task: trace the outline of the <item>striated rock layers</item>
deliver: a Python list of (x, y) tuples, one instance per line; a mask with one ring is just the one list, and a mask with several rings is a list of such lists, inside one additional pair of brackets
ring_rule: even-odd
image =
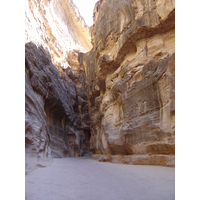
[(91, 121), (91, 137), (90, 144), (95, 153), (94, 157), (104, 161), (138, 164), (146, 164), (174, 166), (175, 144), (175, 4), (174, 0), (113, 0), (102, 0), (97, 2), (94, 11), (94, 24), (92, 30), (92, 39), (93, 47), (91, 51), (84, 55), (83, 65), (84, 63), (87, 79), (87, 90), (89, 101), (89, 110)]
[[(43, 161), (51, 159), (52, 157), (81, 156), (89, 152), (90, 125), (88, 111), (88, 102), (86, 93), (84, 88), (85, 86), (85, 77), (82, 69), (78, 62), (78, 55), (74, 52), (71, 53), (71, 62), (74, 61), (71, 68), (64, 69), (60, 67), (59, 70), (52, 64), (49, 53), (44, 50), (42, 46), (38, 47), (32, 43), (26, 43), (25, 50), (26, 85), (25, 92), (26, 101), (25, 112), (25, 123), (26, 133), (25, 137), (26, 151), (26, 157), (34, 157), (42, 165)], [(31, 159), (27, 158), (27, 169), (34, 164), (28, 162)], [(72, 68), (78, 67), (78, 70)]]
[(28, 172), (37, 166), (45, 166), (52, 157), (81, 156), (87, 154), (91, 148), (94, 153), (93, 157), (102, 161), (135, 164), (144, 164), (174, 166), (175, 144), (175, 24), (175, 4), (173, 0), (134, 0), (101, 0), (97, 2), (94, 11), (94, 24), (91, 28), (91, 46), (89, 30), (72, 0), (32, 0), (26, 1), (25, 20), (25, 73), (26, 79), (25, 92), (26, 104), (25, 119), (26, 171)]
[(72, 0), (29, 0), (25, 2), (25, 43), (32, 42), (38, 45), (42, 45), (45, 49), (49, 51), (52, 61), (56, 65), (62, 65), (62, 67), (67, 68), (68, 64), (67, 60), (69, 51), (73, 51), (74, 49), (86, 52), (91, 49), (92, 46), (90, 40), (90, 36), (89, 29), (86, 25), (84, 20), (81, 16), (77, 8), (74, 4)]
[(46, 166), (53, 157), (60, 157), (81, 156), (89, 153), (90, 125), (90, 121), (88, 111), (88, 100), (85, 88), (85, 78), (84, 67), (79, 62), (82, 58), (82, 52), (88, 51), (91, 47), (89, 36), (88, 28), (76, 9), (75, 5), (71, 1), (55, 0), (43, 0), (39, 1), (31, 0), (26, 2), (26, 10), (25, 15), (26, 19), (25, 36), (25, 104), (25, 136), (26, 172), (29, 172), (38, 166)]

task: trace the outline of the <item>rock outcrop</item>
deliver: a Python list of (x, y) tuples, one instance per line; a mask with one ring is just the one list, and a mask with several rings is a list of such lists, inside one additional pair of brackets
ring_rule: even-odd
[(25, 43), (32, 42), (37, 45), (42, 45), (45, 49), (49, 51), (52, 61), (56, 65), (62, 65), (62, 67), (67, 68), (68, 66), (67, 60), (69, 51), (73, 51), (74, 49), (79, 50), (82, 52), (86, 52), (91, 49), (92, 46), (90, 40), (90, 36), (89, 29), (85, 23), (78, 10), (72, 0), (30, 0), (25, 2)]
[(78, 60), (82, 60), (83, 54), (91, 48), (89, 30), (72, 1), (52, 0), (51, 1), (43, 0), (39, 1), (31, 0), (26, 2), (26, 17), (25, 36), (26, 40), (25, 51), (25, 120), (25, 133), (26, 171), (27, 173), (39, 166), (45, 166), (49, 164), (53, 157), (71, 157), (82, 156), (89, 153), (90, 125), (90, 120), (88, 112), (88, 100), (85, 88), (85, 77), (84, 68)]
[[(89, 152), (89, 148), (90, 126), (89, 121), (87, 96), (84, 88), (85, 86), (85, 79), (83, 71), (79, 65), (75, 65), (76, 61), (78, 64), (78, 56), (74, 51), (72, 54), (72, 58), (70, 61), (71, 66), (78, 67), (77, 72), (71, 68), (64, 69), (60, 67), (58, 71), (51, 61), (50, 56), (44, 49), (42, 46), (38, 47), (32, 43), (27, 43), (25, 47), (26, 87), (25, 91), (26, 103), (25, 110), (26, 108), (26, 127), (26, 133), (25, 137), (27, 164), (27, 169), (32, 168), (32, 163), (28, 163), (29, 161), (34, 162), (36, 166), (38, 160), (41, 166), (46, 161), (51, 159), (52, 157), (81, 156)], [(31, 161), (29, 157), (36, 160)], [(71, 62), (74, 61), (73, 65)]]
[(91, 137), (90, 144), (95, 153), (94, 157), (103, 161), (119, 162), (124, 163), (174, 166), (175, 142), (175, 4), (174, 0), (151, 0), (147, 1), (131, 0), (101, 0), (96, 3), (94, 11), (94, 23), (91, 36), (93, 47), (91, 51), (84, 55), (84, 63), (87, 79), (87, 90), (89, 102), (89, 110), (91, 122)]

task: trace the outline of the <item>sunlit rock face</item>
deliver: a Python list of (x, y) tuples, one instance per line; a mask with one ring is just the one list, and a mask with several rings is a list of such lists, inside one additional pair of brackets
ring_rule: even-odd
[(88, 111), (88, 100), (86, 91), (84, 66), (80, 64), (83, 56), (83, 52), (87, 52), (91, 47), (90, 38), (88, 28), (76, 7), (71, 1), (54, 0), (46, 1), (48, 0), (40, 1), (30, 0), (26, 1), (25, 20), (26, 18), (25, 30), (25, 103), (25, 130), (26, 172), (28, 173), (36, 167), (48, 165), (53, 157), (75, 157), (85, 155), (89, 153), (90, 126), (90, 121)]
[(86, 25), (84, 20), (81, 16), (77, 8), (71, 0), (29, 0), (25, 2), (25, 43), (29, 42), (33, 42), (37, 45), (41, 45), (50, 52), (51, 57), (52, 61), (55, 65), (60, 64), (64, 67), (68, 67), (68, 63), (67, 60), (68, 56), (68, 52), (75, 49), (84, 52), (86, 52), (91, 49), (89, 29)]
[(90, 143), (96, 154), (94, 157), (103, 161), (107, 161), (136, 164), (145, 164), (174, 166), (175, 142), (175, 47), (175, 4), (174, 0), (151, 0), (147, 1), (135, 0), (100, 0), (96, 5), (94, 11), (94, 24), (92, 28), (92, 41), (93, 47), (91, 51), (84, 56), (84, 63), (86, 71), (87, 81), (87, 90), (89, 101), (89, 109), (91, 121), (91, 138)]

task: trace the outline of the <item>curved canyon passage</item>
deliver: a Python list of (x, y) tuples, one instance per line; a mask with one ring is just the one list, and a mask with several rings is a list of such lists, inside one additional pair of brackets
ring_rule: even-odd
[(96, 2), (93, 12), (93, 25), (88, 27), (73, 0), (25, 0), (25, 146), (26, 200), (33, 200), (125, 200), (175, 200), (175, 180), (174, 176), (175, 158), (175, 0), (100, 0)]
[(155, 166), (145, 166), (118, 164), (99, 162), (86, 157), (80, 158), (68, 158), (54, 159), (50, 167), (39, 168), (26, 175), (26, 199), (29, 200), (101, 200), (171, 200), (175, 199), (175, 172), (174, 168)]

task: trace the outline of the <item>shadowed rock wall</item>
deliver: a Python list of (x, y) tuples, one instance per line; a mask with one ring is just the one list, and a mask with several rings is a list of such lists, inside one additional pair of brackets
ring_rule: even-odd
[[(34, 161), (34, 165), (38, 165), (37, 162), (41, 165), (45, 165), (44, 162), (49, 160), (53, 157), (81, 156), (89, 152), (88, 145), (90, 130), (89, 126), (88, 105), (87, 96), (84, 87), (85, 82), (83, 70), (77, 65), (77, 71), (75, 72), (70, 68), (64, 69), (60, 67), (59, 70), (53, 65), (50, 58), (50, 54), (44, 50), (42, 46), (38, 47), (32, 43), (27, 43), (25, 47), (25, 67), (26, 83), (25, 87), (26, 107), (26, 115), (25, 123), (26, 133), (25, 137), (26, 141), (26, 158), (27, 169), (31, 168)], [(74, 52), (74, 61), (78, 60), (78, 55)]]
[(102, 0), (97, 2), (94, 11), (94, 24), (92, 28), (92, 39), (93, 47), (91, 51), (83, 56), (87, 79), (87, 90), (89, 101), (89, 109), (91, 121), (91, 137), (90, 144), (96, 154), (94, 157), (105, 161), (139, 164), (149, 164), (174, 166), (175, 142), (175, 4), (173, 0), (166, 1), (162, 0), (135, 1), (129, 0)]
[(45, 166), (49, 164), (53, 157), (83, 156), (89, 152), (90, 127), (90, 123), (88, 111), (88, 100), (85, 88), (85, 74), (83, 65), (79, 64), (79, 59), (82, 59), (82, 52), (87, 52), (91, 47), (89, 30), (74, 3), (70, 0), (63, 1), (63, 0), (30, 0), (25, 2), (25, 68), (26, 72), (25, 93), (26, 110), (25, 117), (25, 129), (26, 173), (39, 166)]

